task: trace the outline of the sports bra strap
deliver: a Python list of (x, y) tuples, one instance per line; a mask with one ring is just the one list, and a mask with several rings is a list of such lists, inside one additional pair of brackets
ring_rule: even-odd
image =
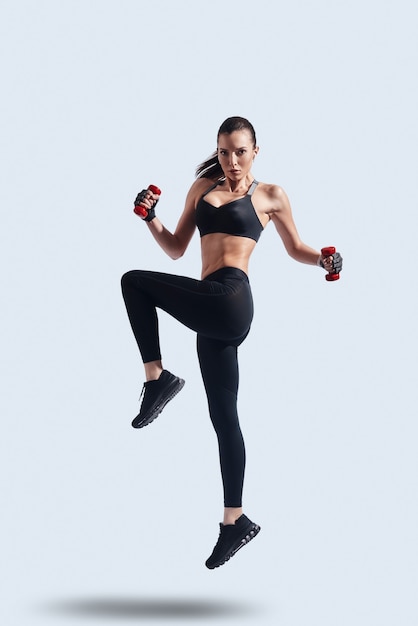
[(207, 194), (218, 186), (221, 181), (220, 180), (218, 181), (209, 187), (209, 188), (202, 196), (202, 198), (206, 196)]
[(251, 196), (255, 190), (258, 184), (258, 181), (254, 179), (247, 193), (247, 195)]
[[(258, 181), (254, 179), (246, 195), (247, 195), (251, 196), (255, 190), (258, 184), (259, 184)], [(224, 180), (219, 180), (212, 185), (211, 185), (207, 191), (203, 194), (202, 198), (207, 195), (207, 194), (218, 186)]]

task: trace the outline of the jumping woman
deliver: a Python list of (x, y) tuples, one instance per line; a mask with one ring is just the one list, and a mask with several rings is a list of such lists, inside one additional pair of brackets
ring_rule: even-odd
[(141, 191), (135, 203), (145, 209), (143, 218), (158, 245), (174, 260), (184, 255), (197, 226), (200, 235), (202, 263), (201, 280), (157, 272), (138, 270), (128, 271), (122, 278), (122, 291), (131, 325), (145, 369), (145, 380), (139, 413), (132, 423), (134, 428), (141, 428), (151, 423), (182, 388), (185, 381), (163, 368), (159, 339), (157, 309), (162, 309), (197, 334), (197, 348), (200, 367), (208, 402), (210, 417), (217, 435), (224, 496), (224, 514), (217, 543), (206, 562), (208, 568), (213, 569), (225, 563), (242, 547), (258, 534), (260, 527), (243, 513), (242, 502), (245, 462), (245, 449), (237, 412), (238, 374), (237, 351), (249, 332), (253, 316), (253, 304), (248, 274), (249, 259), (264, 228), (272, 221), (289, 255), (301, 263), (321, 266), (330, 273), (338, 273), (342, 267), (342, 258), (338, 252), (326, 257), (301, 241), (294, 222), (288, 198), (281, 187), (256, 181), (251, 170), (259, 150), (253, 125), (243, 117), (230, 117), (220, 126), (217, 137), (217, 151), (197, 168), (196, 177), (187, 195), (185, 206), (174, 233), (166, 229), (154, 212), (159, 196), (151, 190)]

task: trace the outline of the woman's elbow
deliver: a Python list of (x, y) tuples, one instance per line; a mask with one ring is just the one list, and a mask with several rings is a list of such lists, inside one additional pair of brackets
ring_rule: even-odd
[(173, 260), (177, 260), (184, 256), (185, 250), (186, 249), (180, 248), (175, 248), (177, 249), (170, 250), (168, 253), (170, 257)]
[(287, 252), (290, 257), (295, 260), (299, 262), (306, 262), (306, 252), (305, 248), (306, 248), (303, 243), (296, 243), (289, 245), (287, 248)]
[(167, 252), (171, 259), (176, 260), (181, 258), (185, 253), (188, 247), (190, 241), (190, 237), (177, 237), (175, 234), (168, 247)]

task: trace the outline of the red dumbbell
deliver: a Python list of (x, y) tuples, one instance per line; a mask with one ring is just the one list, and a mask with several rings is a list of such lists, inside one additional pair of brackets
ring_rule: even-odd
[[(321, 249), (321, 254), (325, 257), (331, 256), (335, 254), (336, 250), (336, 248), (332, 246), (328, 246), (330, 247), (325, 247)], [(339, 279), (340, 277), (339, 273), (335, 272), (330, 272), (325, 275), (325, 279), (328, 281), (334, 281)]]
[[(146, 217), (148, 214), (148, 210), (144, 207), (140, 205), (135, 205), (134, 208), (134, 212), (141, 217)], [(157, 186), (153, 185), (148, 185), (148, 190), (152, 192), (154, 194), (161, 195), (161, 191)]]

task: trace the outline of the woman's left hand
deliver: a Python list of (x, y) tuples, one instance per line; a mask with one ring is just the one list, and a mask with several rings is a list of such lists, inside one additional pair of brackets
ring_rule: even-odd
[(342, 269), (343, 260), (339, 252), (335, 252), (334, 254), (327, 257), (321, 256), (321, 264), (324, 269), (328, 272), (333, 273), (340, 273)]

